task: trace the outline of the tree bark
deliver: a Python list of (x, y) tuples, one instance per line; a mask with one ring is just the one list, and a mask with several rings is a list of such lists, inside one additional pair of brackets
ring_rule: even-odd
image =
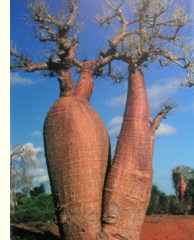
[(74, 86), (71, 74), (71, 71), (69, 70), (65, 70), (63, 71), (59, 71), (58, 75), (58, 79), (60, 87), (60, 97), (71, 96), (75, 95), (74, 94)]
[(153, 137), (150, 130), (149, 121), (150, 115), (143, 74), (138, 69), (130, 74), (127, 100), (126, 105), (123, 122), (116, 149), (112, 167), (108, 176), (104, 194), (103, 227), (103, 231), (108, 235), (108, 239), (138, 240), (140, 236), (140, 231), (142, 226), (149, 201), (152, 183), (152, 157)]
[(107, 132), (103, 122), (99, 116), (89, 104), (89, 99), (92, 93), (93, 87), (93, 65), (86, 62), (83, 66), (78, 83), (73, 94), (70, 95), (65, 93), (61, 94), (61, 98), (54, 103), (47, 115), (44, 126), (44, 136), (45, 152), (52, 192), (54, 199), (58, 224), (60, 232), (61, 239), (76, 240), (87, 240), (96, 239), (101, 230), (101, 215), (102, 195), (107, 164), (109, 145), (109, 141)]

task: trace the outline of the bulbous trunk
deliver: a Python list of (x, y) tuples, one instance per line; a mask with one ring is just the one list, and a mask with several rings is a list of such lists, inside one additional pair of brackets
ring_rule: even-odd
[(63, 97), (56, 101), (49, 111), (44, 124), (44, 136), (45, 152), (48, 169), (52, 192), (56, 209), (56, 213), (61, 239), (76, 240), (88, 240), (95, 239), (101, 230), (101, 214), (102, 196), (109, 149), (109, 141), (106, 129), (99, 115), (93, 110), (88, 101), (90, 95), (86, 89), (82, 91), (81, 86), (85, 84), (81, 81), (90, 82), (84, 85), (92, 92), (91, 83), (91, 75), (87, 71), (83, 71), (79, 81), (79, 91), (75, 90), (74, 94), (61, 94)]
[(119, 137), (114, 159), (107, 181), (105, 188), (103, 218), (104, 224), (103, 231), (108, 235), (108, 239), (116, 239), (135, 240), (139, 239), (140, 232), (144, 219), (147, 207), (149, 202), (152, 182), (152, 154), (153, 140), (150, 133), (149, 118), (150, 116), (143, 75), (138, 69), (136, 72), (130, 74), (129, 83), (128, 95), (123, 122)]

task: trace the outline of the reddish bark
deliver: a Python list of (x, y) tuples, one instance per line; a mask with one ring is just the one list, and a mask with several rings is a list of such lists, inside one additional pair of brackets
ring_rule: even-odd
[(93, 73), (96, 61), (96, 60), (94, 61), (84, 62), (83, 67), (83, 69), (80, 75), (80, 77), (76, 87), (75, 90), (77, 97), (84, 99), (88, 101), (89, 101), (92, 94), (94, 88)]
[(180, 195), (179, 193), (180, 197), (180, 200), (183, 201), (184, 200), (185, 192), (187, 187), (187, 183), (185, 182), (184, 177), (185, 176), (181, 175), (180, 180), (180, 190), (179, 188)]
[(104, 224), (103, 229), (110, 239), (131, 239), (135, 240), (139, 239), (140, 230), (142, 226), (149, 201), (152, 182), (152, 144), (151, 133), (149, 123), (149, 118), (150, 116), (143, 74), (138, 70), (130, 74), (128, 94), (125, 112), (121, 132), (119, 136), (118, 142), (112, 167), (108, 176), (104, 196), (104, 207), (103, 218)]
[(70, 69), (65, 71), (60, 71), (58, 75), (58, 79), (60, 87), (60, 97), (69, 96), (75, 95), (74, 94), (74, 87), (72, 78)]
[(61, 94), (62, 97), (53, 104), (46, 118), (44, 128), (44, 137), (45, 151), (52, 191), (54, 198), (58, 223), (60, 231), (61, 239), (76, 240), (81, 239), (86, 240), (95, 239), (101, 230), (101, 216), (102, 194), (104, 185), (104, 181), (107, 164), (109, 145), (108, 135), (105, 127), (99, 115), (93, 110), (88, 101), (93, 89), (92, 63), (88, 69), (88, 63), (86, 63), (82, 71), (76, 88), (73, 95)]

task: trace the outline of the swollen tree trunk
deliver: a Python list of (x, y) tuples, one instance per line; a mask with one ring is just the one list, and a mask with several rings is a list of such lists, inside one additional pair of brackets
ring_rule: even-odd
[(59, 78), (61, 89), (60, 99), (56, 101), (49, 111), (44, 124), (44, 141), (46, 158), (53, 196), (56, 210), (56, 214), (60, 232), (61, 239), (76, 240), (89, 240), (96, 239), (101, 230), (101, 216), (102, 194), (107, 163), (109, 147), (109, 141), (106, 129), (100, 117), (89, 104), (89, 100), (93, 89), (93, 63), (90, 64), (86, 62), (82, 69), (78, 83), (75, 89), (72, 88), (70, 73), (63, 73), (59, 74)]
[(108, 235), (108, 239), (116, 239), (135, 240), (139, 239), (140, 231), (142, 226), (149, 201), (152, 183), (152, 160), (153, 136), (150, 131), (149, 120), (150, 115), (149, 110), (148, 103), (143, 75), (140, 70), (130, 73), (129, 82), (128, 95), (123, 122), (116, 149), (113, 164), (107, 179), (104, 196), (103, 224), (103, 231)]

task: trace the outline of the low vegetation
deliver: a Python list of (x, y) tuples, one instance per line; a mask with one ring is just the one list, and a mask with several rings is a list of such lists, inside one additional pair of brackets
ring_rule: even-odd
[[(53, 223), (54, 219), (55, 211), (52, 196), (51, 194), (46, 194), (44, 185), (40, 183), (40, 186), (35, 187), (31, 190), (29, 195), (25, 196), (21, 193), (17, 193), (15, 199), (15, 205), (14, 214), (11, 214), (11, 222), (16, 224), (19, 223), (42, 222), (44, 223), (49, 222)], [(193, 208), (188, 209), (188, 205), (192, 207), (191, 201), (194, 191), (194, 182), (193, 180), (189, 182), (185, 195), (185, 200), (184, 207), (176, 195), (166, 195), (164, 192), (160, 191), (156, 185), (152, 185), (152, 190), (150, 202), (147, 211), (147, 215), (164, 214), (193, 214)], [(20, 236), (16, 236), (12, 233), (11, 240), (36, 240), (30, 235)]]
[[(16, 204), (14, 213), (11, 217), (11, 222), (16, 223), (41, 222), (49, 222), (47, 221), (54, 222), (54, 211), (55, 213), (54, 206), (52, 196), (51, 194), (46, 194), (45, 192), (44, 185), (41, 184), (39, 187), (36, 187), (31, 191), (29, 196), (22, 197), (22, 195), (18, 194), (15, 200)], [(181, 202), (179, 200), (177, 196), (173, 195), (166, 195), (164, 192), (160, 191), (156, 185), (153, 184), (151, 197), (149, 205), (147, 212), (147, 215), (158, 214), (183, 214), (192, 213), (192, 209), (182, 208)], [(191, 195), (192, 195), (193, 187), (192, 182), (187, 186), (189, 187), (186, 192), (186, 201), (185, 206), (187, 206), (187, 201), (188, 203)]]
[(15, 199), (15, 205), (14, 214), (11, 215), (11, 221), (15, 223), (19, 223), (36, 222), (40, 221), (43, 222), (53, 221), (54, 219), (54, 207), (53, 203), (52, 196), (51, 194), (46, 194), (43, 186), (42, 183), (39, 187), (35, 187), (30, 193), (30, 196), (21, 197), (23, 196), (18, 194), (18, 195)]
[(156, 185), (153, 185), (152, 190), (151, 197), (148, 209), (147, 210), (147, 215), (158, 214), (179, 214), (180, 212), (180, 203), (178, 199), (175, 195), (166, 195), (164, 192), (160, 191)]

